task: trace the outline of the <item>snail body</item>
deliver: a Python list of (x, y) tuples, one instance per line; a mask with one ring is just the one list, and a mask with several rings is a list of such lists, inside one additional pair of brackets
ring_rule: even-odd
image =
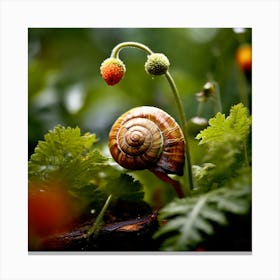
[(154, 172), (159, 173), (183, 175), (183, 170), (185, 159), (185, 142), (183, 134), (180, 127), (170, 115), (158, 108), (150, 106), (140, 106), (132, 109), (121, 115), (114, 123), (109, 134), (109, 148), (113, 158), (124, 168), (132, 170), (139, 170), (148, 169)]

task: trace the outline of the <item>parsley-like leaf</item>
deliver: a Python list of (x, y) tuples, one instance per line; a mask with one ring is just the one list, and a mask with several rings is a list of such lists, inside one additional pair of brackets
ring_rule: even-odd
[(112, 176), (111, 178), (108, 178), (107, 183), (105, 187), (105, 191), (109, 194), (113, 194), (112, 195), (115, 199), (118, 198), (125, 200), (132, 201), (138, 201), (143, 199), (144, 195), (143, 188), (141, 184), (138, 180), (136, 180), (131, 176), (127, 174), (120, 174), (120, 175), (116, 177)]
[(226, 137), (236, 137), (238, 140), (245, 141), (250, 132), (251, 122), (251, 117), (248, 116), (248, 109), (241, 103), (238, 104), (231, 107), (230, 114), (226, 119), (225, 115), (218, 112), (215, 117), (209, 120), (209, 127), (201, 131), (196, 137), (196, 139), (200, 140), (199, 144), (202, 144), (212, 142), (224, 142)]
[(82, 199), (87, 198), (89, 202), (99, 199), (102, 195), (93, 196), (93, 193), (97, 193), (96, 188), (95, 187), (92, 193), (88, 190), (93, 188), (93, 184), (100, 183), (100, 173), (107, 164), (107, 159), (96, 150), (93, 149), (93, 145), (96, 141), (96, 138), (94, 134), (86, 133), (82, 136), (79, 127), (74, 128), (61, 126), (57, 126), (45, 136), (44, 141), (40, 141), (35, 149), (35, 153), (32, 155), (28, 164), (28, 173), (30, 182), (42, 182), (48, 185), (48, 182), (54, 180), (63, 182), (64, 187), (66, 185), (69, 192), (73, 195)]
[(218, 112), (216, 116), (209, 121), (209, 127), (200, 132), (195, 139), (200, 139), (199, 144), (207, 145), (207, 153), (205, 153), (203, 160), (205, 162), (202, 167), (196, 166), (194, 168), (194, 175), (196, 183), (200, 188), (200, 192), (203, 191), (212, 189), (214, 187), (221, 186), (230, 178), (235, 177), (239, 169), (249, 165), (249, 161), (247, 145), (249, 144), (249, 136), (251, 132), (251, 118), (248, 114), (248, 110), (242, 103), (232, 106), (228, 117)]

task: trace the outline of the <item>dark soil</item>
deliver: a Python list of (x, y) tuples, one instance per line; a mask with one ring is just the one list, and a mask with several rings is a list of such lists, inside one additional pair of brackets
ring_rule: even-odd
[(146, 203), (134, 203), (119, 201), (111, 207), (104, 218), (104, 223), (99, 232), (88, 237), (87, 232), (91, 225), (94, 223), (95, 219), (89, 216), (81, 218), (79, 222), (75, 225), (71, 231), (61, 233), (49, 236), (42, 241), (37, 251), (158, 251), (158, 244), (152, 237), (155, 232), (158, 228), (157, 213), (152, 211)]

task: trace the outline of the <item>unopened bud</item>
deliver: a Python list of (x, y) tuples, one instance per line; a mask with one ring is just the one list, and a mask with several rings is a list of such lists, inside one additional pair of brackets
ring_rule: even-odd
[(167, 72), (170, 65), (170, 63), (168, 59), (164, 54), (160, 53), (154, 53), (150, 55), (148, 55), (148, 58), (145, 64), (145, 69), (147, 73), (152, 75), (155, 76), (164, 74)]

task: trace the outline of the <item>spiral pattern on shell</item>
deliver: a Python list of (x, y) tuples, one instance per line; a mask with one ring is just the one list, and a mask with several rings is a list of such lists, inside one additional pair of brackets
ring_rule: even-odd
[(183, 134), (179, 126), (171, 116), (159, 108), (148, 106), (140, 106), (132, 109), (120, 116), (113, 125), (109, 134), (109, 148), (113, 158), (124, 168), (132, 170), (136, 170), (151, 169), (157, 167), (167, 173), (183, 175), (185, 143)]

